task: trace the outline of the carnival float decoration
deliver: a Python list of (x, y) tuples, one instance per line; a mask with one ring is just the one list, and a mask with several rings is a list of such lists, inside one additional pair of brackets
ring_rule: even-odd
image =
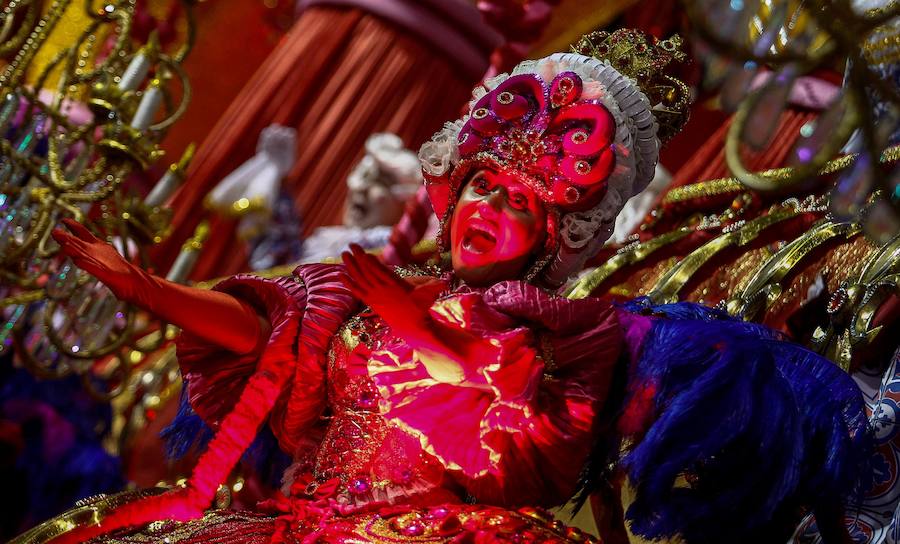
[[(684, 4), (703, 51), (713, 56), (722, 80), (721, 107), (735, 112), (724, 142), (724, 158), (733, 176), (692, 182), (669, 189), (628, 243), (606, 249), (594, 261), (595, 267), (566, 289), (569, 297), (647, 295), (656, 303), (692, 300), (719, 307), (750, 321), (761, 321), (789, 332), (850, 370), (852, 360), (882, 332), (888, 301), (897, 294), (898, 250), (900, 228), (898, 120), (897, 49), (900, 32), (900, 4), (887, 3), (739, 1), (710, 3), (700, 0)], [(784, 167), (755, 171), (747, 165), (747, 155), (767, 152), (792, 93), (802, 93), (822, 110), (820, 116), (800, 126)], [(844, 83), (834, 91), (815, 85), (810, 73), (846, 65)], [(827, 299), (804, 317), (802, 325), (788, 321), (817, 298)], [(880, 307), (884, 314), (880, 323), (873, 321)]]
[[(829, 210), (838, 220), (859, 221), (873, 240), (884, 244), (900, 230), (897, 199), (900, 182), (898, 169), (883, 164), (896, 156), (900, 110), (900, 92), (898, 88), (897, 49), (900, 37), (900, 3), (879, 1), (815, 1), (737, 0), (726, 2), (699, 0), (686, 3), (687, 13), (698, 34), (728, 66), (721, 98), (722, 106), (737, 112), (726, 141), (726, 159), (737, 181), (753, 190), (787, 192), (816, 176), (834, 171), (833, 159), (844, 153), (853, 154), (839, 175), (829, 199)], [(765, 149), (773, 135), (779, 114), (785, 109), (792, 89), (808, 84), (807, 77), (816, 71), (845, 65), (843, 86), (838, 93), (822, 93), (815, 97), (823, 111), (816, 121), (801, 128), (801, 136), (790, 153), (790, 169), (773, 172), (753, 172), (744, 162), (744, 151)]]
[[(159, 142), (184, 112), (191, 97), (191, 86), (181, 65), (194, 44), (193, 2), (183, 2), (184, 23), (178, 32), (180, 44), (162, 46), (153, 32), (145, 43), (136, 43), (132, 29), (137, 8), (135, 0), (96, 2), (23, 0), (5, 2), (0, 17), (0, 54), (7, 62), (0, 72), (0, 309), (0, 351), (13, 349), (18, 360), (38, 378), (55, 379), (77, 374), (88, 392), (100, 401), (123, 402), (128, 411), (152, 409), (179, 383), (171, 351), (160, 350), (175, 334), (163, 324), (150, 322), (56, 252), (58, 247), (49, 234), (66, 217), (82, 223), (110, 241), (127, 258), (148, 268), (147, 248), (166, 237), (170, 215), (165, 203), (183, 181), (193, 153), (192, 146), (171, 163), (145, 197), (129, 186), (131, 177), (158, 169), (165, 158)], [(184, 281), (207, 232), (201, 224), (167, 275), (173, 281)], [(125, 417), (119, 418), (117, 435), (120, 439)], [(128, 413), (132, 421), (142, 421), (140, 414)], [(109, 443), (109, 450), (118, 451), (117, 443)]]

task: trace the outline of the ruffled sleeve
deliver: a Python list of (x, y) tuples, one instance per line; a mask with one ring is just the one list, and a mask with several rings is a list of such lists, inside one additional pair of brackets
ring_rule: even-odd
[(317, 419), (324, 407), (325, 395), (325, 371), (324, 364), (328, 341), (357, 304), (347, 289), (343, 267), (337, 265), (313, 264), (298, 267), (291, 278), (264, 279), (250, 275), (239, 275), (220, 282), (215, 289), (232, 295), (251, 305), (271, 322), (272, 332), (266, 345), (255, 353), (239, 355), (186, 333), (177, 339), (177, 353), (191, 408), (215, 431), (223, 420), (232, 410), (251, 376), (259, 369), (260, 353), (273, 362), (272, 366), (293, 376), (281, 390), (274, 392), (279, 397), (269, 417), (269, 424), (283, 450), (293, 453), (304, 428)]
[(530, 504), (560, 504), (574, 493), (577, 477), (590, 451), (597, 413), (602, 407), (622, 345), (622, 334), (612, 307), (598, 300), (574, 301), (558, 298), (522, 282), (503, 282), (486, 291), (460, 294), (438, 301), (432, 308), (433, 318), (484, 337), (500, 348), (494, 361), (473, 361), (464, 369), (467, 379), (458, 384), (439, 381), (429, 374), (416, 352), (401, 342), (374, 353), (368, 369), (383, 395), (382, 413), (416, 437), (427, 452), (439, 459), (472, 496), (480, 501), (511, 506)]

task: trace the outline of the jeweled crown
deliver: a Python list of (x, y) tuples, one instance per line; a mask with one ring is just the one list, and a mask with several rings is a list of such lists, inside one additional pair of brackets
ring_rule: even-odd
[(597, 31), (585, 35), (571, 47), (573, 52), (593, 57), (608, 63), (619, 72), (635, 81), (654, 106), (653, 112), (659, 125), (658, 136), (662, 142), (666, 142), (679, 132), (688, 119), (691, 94), (689, 87), (683, 81), (664, 73), (671, 62), (684, 62), (687, 57), (681, 49), (683, 40), (677, 34), (666, 40), (660, 40), (634, 29), (621, 29), (613, 32)]

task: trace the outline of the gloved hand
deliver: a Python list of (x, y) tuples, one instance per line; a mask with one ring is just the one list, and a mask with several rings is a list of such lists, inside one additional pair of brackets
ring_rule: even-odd
[(71, 219), (64, 219), (63, 223), (71, 232), (58, 228), (53, 230), (52, 236), (59, 243), (61, 252), (73, 260), (75, 265), (94, 276), (108, 287), (116, 297), (155, 315), (164, 321), (233, 352), (243, 354), (261, 349), (270, 329), (268, 323), (249, 305), (228, 294), (211, 290), (202, 290), (174, 283), (151, 274), (126, 260), (110, 245), (94, 236), (86, 227)]
[(417, 289), (398, 276), (372, 255), (368, 254), (358, 245), (352, 245), (349, 252), (345, 252), (342, 257), (351, 280), (350, 288), (354, 295), (364, 302), (386, 322), (394, 334), (405, 340), (411, 347), (424, 354), (434, 354), (438, 357), (424, 357), (423, 362), (432, 376), (442, 381), (460, 382), (475, 377), (465, 370), (495, 359), (499, 349), (482, 338), (467, 331), (438, 322), (432, 318), (429, 309), (438, 295), (432, 283)]
[(139, 277), (147, 273), (129, 262), (111, 245), (95, 237), (84, 225), (67, 217), (61, 221), (72, 233), (57, 228), (52, 231), (53, 238), (59, 243), (61, 252), (70, 258), (76, 266), (94, 276), (111, 290), (115, 296), (121, 300), (137, 304), (139, 299), (138, 287), (143, 279)]

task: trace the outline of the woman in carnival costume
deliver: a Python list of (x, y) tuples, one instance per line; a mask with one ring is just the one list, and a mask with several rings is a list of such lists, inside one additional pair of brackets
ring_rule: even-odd
[[(453, 264), (449, 272), (401, 277), (357, 248), (344, 256), (344, 265), (303, 265), (291, 277), (271, 280), (237, 275), (207, 292), (165, 282), (128, 263), (76, 222), (54, 233), (64, 252), (123, 298), (183, 328), (178, 352), (190, 406), (215, 433), (185, 487), (118, 506), (98, 524), (76, 527), (53, 542), (219, 542), (568, 542), (589, 538), (554, 521), (539, 507), (561, 505), (576, 493), (604, 492), (611, 512), (620, 512), (604, 541), (671, 539), (689, 542), (784, 542), (804, 510), (816, 513), (826, 542), (843, 542), (842, 513), (860, 483), (869, 437), (859, 391), (839, 368), (768, 330), (693, 304), (654, 306), (638, 300), (620, 309), (597, 299), (569, 300), (553, 294), (610, 235), (618, 210), (652, 178), (661, 136), (669, 136), (685, 118), (686, 88), (661, 72), (679, 54), (676, 41), (657, 42), (631, 30), (594, 34), (575, 49), (603, 56), (603, 60), (573, 52), (525, 62), (476, 90), (467, 116), (441, 130), (420, 152), (426, 184)], [(251, 511), (207, 510), (219, 486), (265, 424), (295, 463), (285, 472), (282, 494)]]

